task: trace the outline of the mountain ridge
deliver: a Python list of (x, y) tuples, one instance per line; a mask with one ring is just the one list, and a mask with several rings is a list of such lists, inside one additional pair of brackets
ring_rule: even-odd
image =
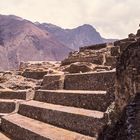
[(41, 24), (42, 23), (38, 24), (39, 27), (46, 30), (55, 35), (56, 38), (65, 45), (66, 45), (70, 48), (76, 50), (77, 50), (81, 47), (90, 45), (103, 43), (108, 42), (113, 42), (117, 39), (106, 39), (101, 36), (99, 32), (97, 32), (95, 28), (92, 25), (88, 24), (84, 24), (80, 26), (76, 27), (72, 29), (67, 29), (67, 28), (65, 29), (53, 24), (49, 23), (43, 23)]
[(58, 26), (52, 24), (46, 23), (41, 24), (41, 23), (36, 22), (34, 23), (30, 21), (14, 15), (0, 15), (0, 58), (1, 62), (0, 67), (1, 70), (4, 69), (6, 70), (18, 68), (20, 61), (45, 61), (49, 60), (58, 61), (62, 60), (67, 56), (69, 52), (77, 50), (81, 47), (94, 44), (103, 43), (104, 41), (99, 32), (97, 32), (95, 28), (90, 25), (86, 24), (80, 26), (73, 29), (64, 29)]
[(63, 60), (68, 54), (72, 50), (62, 44), (51, 35), (50, 33), (39, 28), (33, 23), (27, 20), (17, 20), (17, 16), (16, 18), (12, 16), (0, 16), (0, 42), (0, 60), (3, 62), (0, 66), (1, 69), (10, 69), (17, 68), (21, 60), (22, 61), (33, 61), (58, 60)]

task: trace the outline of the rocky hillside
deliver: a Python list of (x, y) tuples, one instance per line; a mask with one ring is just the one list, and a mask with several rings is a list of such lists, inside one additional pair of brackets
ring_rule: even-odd
[(72, 50), (67, 47), (61, 43), (50, 33), (37, 27), (35, 24), (27, 20), (14, 16), (8, 16), (0, 15), (0, 61), (1, 61), (0, 65), (0, 69), (10, 69), (17, 68), (17, 65), (18, 67), (20, 61), (26, 61), (31, 60), (29, 61), (38, 60), (60, 60), (64, 59), (67, 55)]
[(85, 24), (76, 28), (72, 29), (64, 29), (58, 26), (51, 24), (46, 23), (40, 24), (37, 23), (37, 25), (43, 29), (47, 30), (48, 31), (54, 35), (55, 35), (55, 36), (59, 41), (65, 45), (69, 46), (70, 48), (74, 50), (78, 50), (80, 47), (87, 46), (91, 45), (96, 44), (113, 41), (115, 40), (110, 39), (106, 39), (102, 37), (101, 36), (99, 32), (97, 32), (95, 28), (88, 24)]
[(51, 60), (55, 61), (62, 60), (68, 55), (68, 53), (74, 50), (78, 50), (80, 48), (78, 47), (89, 46), (87, 45), (102, 43), (106, 41), (110, 41), (103, 38), (101, 36), (91, 25), (86, 24), (73, 29), (63, 29), (57, 26), (50, 24), (45, 23), (43, 24), (37, 23), (33, 23), (29, 21), (13, 15), (5, 16), (7, 15), (0, 15), (0, 62), (1, 60), (0, 66), (0, 70), (9, 70), (14, 69), (18, 67), (20, 62), (23, 61), (46, 61)]

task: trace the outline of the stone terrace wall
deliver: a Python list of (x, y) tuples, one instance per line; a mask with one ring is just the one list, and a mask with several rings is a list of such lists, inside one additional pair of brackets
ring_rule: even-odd
[(96, 50), (102, 49), (107, 47), (107, 43), (102, 43), (104, 44), (99, 44), (88, 46), (82, 47), (81, 46), (80, 51), (83, 51), (87, 49)]
[(71, 52), (68, 57), (69, 58), (64, 59), (61, 64), (62, 66), (71, 64), (72, 63), (81, 62), (85, 62), (92, 63), (98, 65), (112, 66), (111, 67), (112, 69), (115, 68), (116, 64), (116, 56), (117, 56), (119, 52), (116, 51), (118, 51), (117, 47), (114, 47), (113, 44), (99, 44), (97, 45), (89, 46), (81, 48), (80, 47), (80, 51), (75, 52)]
[(62, 65), (68, 65), (72, 63), (79, 62), (89, 62), (90, 63), (102, 65), (103, 61), (103, 55), (95, 56), (97, 55), (93, 56), (87, 56), (79, 57), (77, 56), (72, 58), (64, 59), (66, 60), (62, 61)]
[(115, 75), (115, 71), (111, 71), (113, 72), (101, 72), (91, 73), (75, 74), (71, 74), (65, 75), (65, 79), (64, 88), (70, 90), (103, 90), (107, 91), (106, 90), (111, 92), (114, 91)]

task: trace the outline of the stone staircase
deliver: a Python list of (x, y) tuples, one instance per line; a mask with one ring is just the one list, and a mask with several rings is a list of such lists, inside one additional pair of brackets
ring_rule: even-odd
[(15, 91), (11, 90), (5, 90), (1, 89), (0, 92), (0, 117), (4, 116), (5, 115), (9, 115), (7, 114), (13, 113), (17, 110), (18, 110), (19, 103), (25, 100), (29, 100), (33, 98), (33, 93), (29, 92), (31, 91), (25, 90), (19, 90)]
[(44, 78), (42, 86), (37, 88), (35, 92), (33, 100), (26, 101), (20, 102), (17, 113), (10, 114), (2, 117), (1, 124), (1, 128), (4, 133), (10, 137), (10, 139), (17, 140), (50, 140), (48, 139), (55, 140), (96, 140), (104, 127), (108, 124), (108, 116), (106, 110), (113, 100), (113, 96), (115, 77), (115, 72), (110, 72), (91, 73), (81, 74), (57, 75), (48, 75), (44, 76)]

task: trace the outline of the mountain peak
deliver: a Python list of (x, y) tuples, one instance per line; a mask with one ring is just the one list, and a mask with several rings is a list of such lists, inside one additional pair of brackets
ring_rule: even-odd
[(92, 25), (88, 24), (84, 24), (74, 29), (78, 30), (76, 31), (89, 32), (98, 32), (96, 30)]
[(92, 25), (88, 24), (84, 24), (80, 26), (77, 28), (89, 29), (94, 29), (95, 31), (95, 29)]
[(84, 24), (80, 26), (82, 27), (89, 28), (93, 28), (93, 26), (89, 24)]
[(10, 19), (21, 20), (21, 21), (25, 19), (22, 18), (14, 15), (4, 15), (0, 14), (0, 18), (8, 19), (6, 18)]

